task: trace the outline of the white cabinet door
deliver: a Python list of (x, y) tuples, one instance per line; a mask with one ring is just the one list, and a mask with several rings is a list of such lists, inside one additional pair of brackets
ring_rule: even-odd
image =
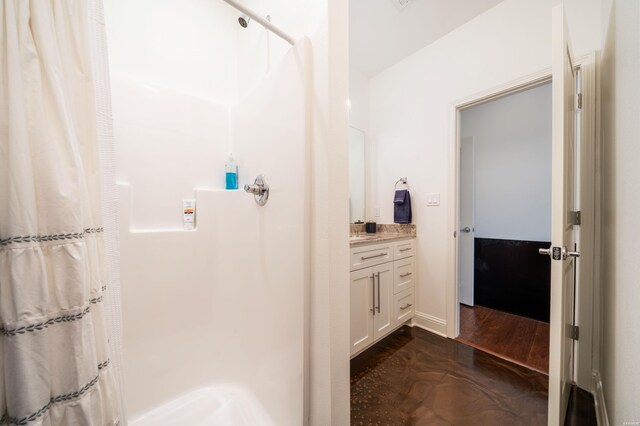
[(374, 281), (377, 277), (374, 274), (374, 269), (372, 267), (352, 272), (350, 278), (350, 329), (351, 355), (361, 350), (373, 342), (374, 338), (373, 333), (373, 309), (375, 304), (374, 299), (375, 294), (374, 289)]
[(374, 326), (373, 334), (374, 340), (376, 340), (389, 332), (393, 327), (394, 323), (393, 318), (394, 303), (393, 298), (394, 276), (394, 271), (393, 262), (390, 262), (373, 267), (375, 277), (374, 293), (375, 299), (373, 322)]

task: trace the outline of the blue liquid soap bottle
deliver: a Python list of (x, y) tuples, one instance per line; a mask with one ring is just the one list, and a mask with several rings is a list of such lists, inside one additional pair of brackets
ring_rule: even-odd
[(238, 190), (238, 167), (233, 158), (232, 154), (230, 154), (226, 164), (225, 163), (226, 183), (226, 190)]

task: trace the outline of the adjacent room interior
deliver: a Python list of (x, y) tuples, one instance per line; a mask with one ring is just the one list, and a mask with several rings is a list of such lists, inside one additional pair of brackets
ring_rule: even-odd
[(459, 177), (458, 294), (460, 305), (459, 341), (544, 373), (548, 372), (550, 291), (550, 258), (538, 253), (539, 249), (549, 248), (551, 240), (551, 83), (547, 82), (467, 107), (460, 112)]

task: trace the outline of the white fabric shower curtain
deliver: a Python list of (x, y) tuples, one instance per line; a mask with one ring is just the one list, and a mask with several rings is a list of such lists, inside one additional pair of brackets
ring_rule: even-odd
[(2, 0), (0, 10), (0, 424), (37, 425), (114, 425), (119, 423), (117, 387), (110, 356), (104, 308), (107, 287), (101, 203), (101, 171), (94, 74), (91, 58), (90, 2), (86, 0)]

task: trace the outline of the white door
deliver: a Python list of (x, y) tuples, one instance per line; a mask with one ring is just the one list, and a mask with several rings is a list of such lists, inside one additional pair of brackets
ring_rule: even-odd
[(376, 302), (374, 306), (374, 340), (388, 333), (393, 328), (394, 322), (394, 302), (393, 298), (394, 272), (393, 261), (374, 267), (375, 275), (375, 293), (374, 298)]
[(375, 305), (374, 295), (375, 277), (372, 267), (352, 272), (350, 278), (350, 337), (351, 347), (350, 354), (352, 355), (364, 348), (373, 342), (373, 309)]
[(570, 336), (573, 323), (573, 312), (575, 268), (576, 256), (575, 250), (576, 230), (572, 224), (570, 212), (575, 209), (575, 114), (576, 98), (575, 71), (572, 53), (563, 6), (553, 8), (552, 27), (552, 205), (552, 245), (547, 253), (552, 257), (551, 268), (551, 290), (548, 421), (549, 425), (560, 425), (564, 424), (572, 376), (573, 354), (573, 341)]
[(458, 274), (459, 302), (471, 306), (475, 305), (473, 296), (474, 290), (473, 284), (474, 276), (474, 208), (475, 201), (474, 180), (474, 139), (470, 137), (461, 139), (460, 150), (460, 188), (459, 195), (460, 215), (459, 222), (460, 226), (459, 231), (459, 251)]

